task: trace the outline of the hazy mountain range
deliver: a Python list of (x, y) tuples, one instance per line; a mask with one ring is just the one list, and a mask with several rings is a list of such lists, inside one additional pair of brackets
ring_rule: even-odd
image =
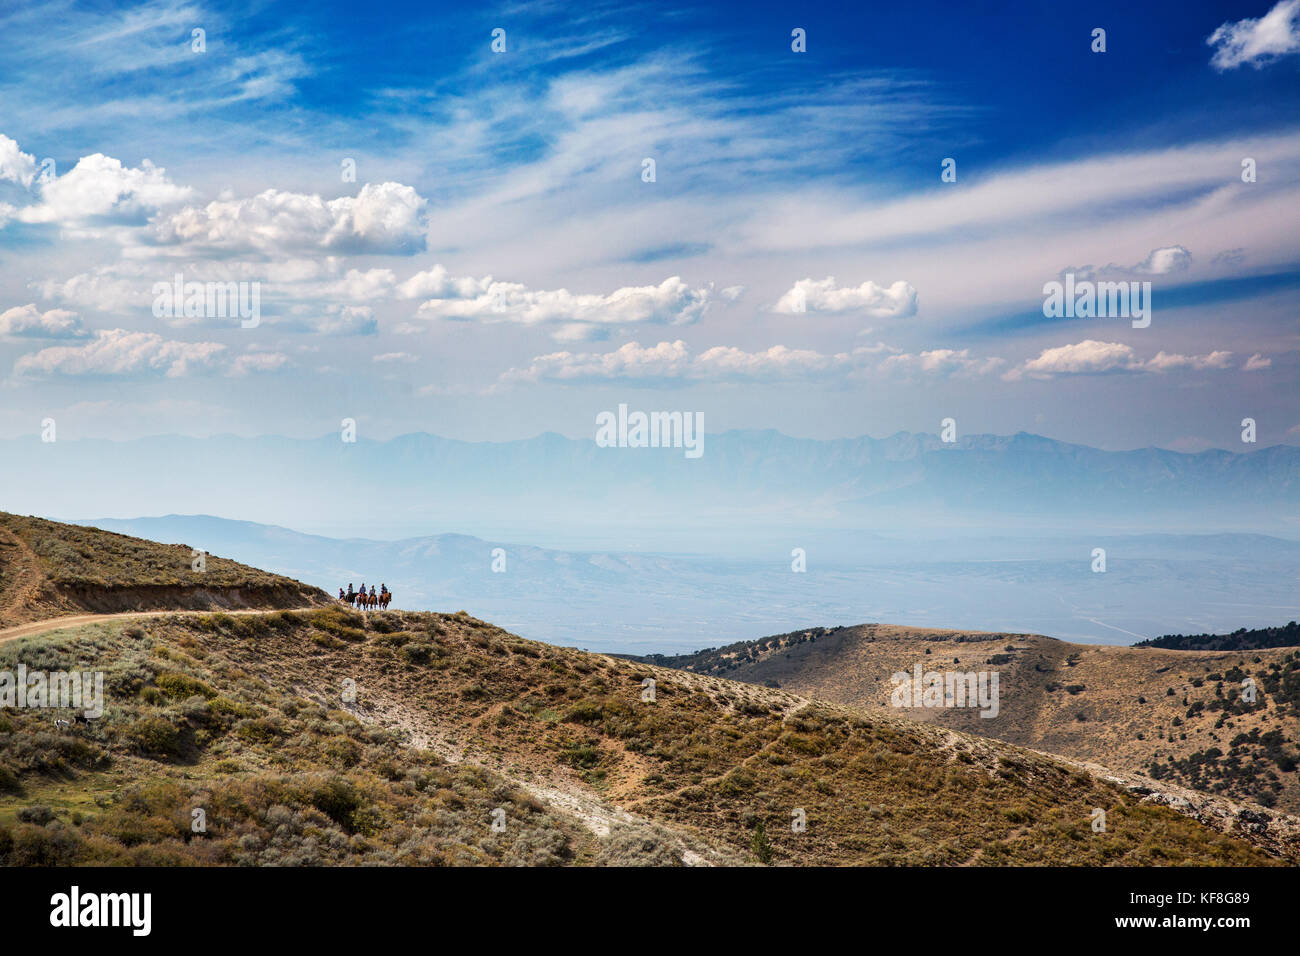
[(772, 431), (733, 431), (705, 436), (703, 457), (688, 461), (680, 449), (607, 448), (550, 433), (524, 440), (495, 443), (456, 441), (418, 432), (381, 442), (365, 440), (160, 436), (124, 442), (81, 440), (44, 444), (34, 437), (0, 441), (0, 502), (11, 511), (59, 516), (201, 513), (232, 516), (339, 536), (400, 537), (449, 531), (564, 546), (748, 555), (757, 542), (805, 547), (810, 535), (848, 560), (861, 554), (850, 533), (884, 531), (952, 537), (969, 531), (1025, 534), (1250, 531), (1300, 536), (1300, 448), (1281, 444), (1246, 454), (1219, 450), (1188, 454), (1151, 448), (1113, 453), (1023, 433), (1007, 437), (975, 435), (947, 444), (927, 433), (823, 441), (794, 438)]
[[(584, 647), (645, 653), (695, 649), (802, 627), (879, 621), (920, 626), (1039, 632), (1068, 640), (1123, 643), (1170, 633), (1204, 633), (1283, 624), (1295, 617), (1300, 551), (1300, 448), (1282, 445), (1251, 452), (1104, 451), (1033, 436), (968, 436), (951, 445), (921, 434), (825, 441), (792, 438), (773, 431), (737, 431), (705, 436), (703, 457), (689, 461), (680, 449), (607, 448), (553, 434), (512, 442), (474, 444), (417, 433), (382, 442), (363, 440), (163, 436), (131, 441), (14, 439), (0, 442), (0, 508), (82, 522), (167, 542), (180, 542), (308, 581), (334, 593), (349, 582), (388, 583), (402, 607), (468, 610), (527, 636)], [(1107, 573), (1091, 572), (1092, 551), (1107, 550)], [(491, 551), (506, 550), (506, 572), (491, 572)], [(807, 573), (791, 570), (796, 548), (805, 554)]]
[[(863, 557), (853, 562), (823, 558), (815, 548), (807, 553), (807, 571), (794, 572), (789, 551), (774, 547), (742, 558), (607, 551), (563, 551), (451, 533), (391, 541), (325, 538), (277, 527), (203, 516), (170, 516), (129, 520), (99, 519), (84, 523), (161, 542), (178, 542), (305, 581), (334, 593), (347, 583), (388, 584), (403, 609), (469, 610), (535, 639), (599, 650), (638, 653), (693, 650), (801, 627), (870, 621), (1036, 633), (1086, 642), (1122, 643), (1174, 632), (1222, 632), (1286, 622), (1297, 616), (1296, 581), (1300, 574), (1300, 543), (1259, 535), (1149, 535), (1036, 538), (989, 537), (915, 541), (881, 535), (860, 539)], [(1092, 548), (1107, 549), (1107, 572), (1092, 572)], [(504, 551), (504, 571), (492, 571), (495, 548)]]

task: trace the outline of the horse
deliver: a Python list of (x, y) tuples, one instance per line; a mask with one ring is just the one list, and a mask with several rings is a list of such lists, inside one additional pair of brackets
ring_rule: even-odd
[(373, 594), (365, 588), (358, 590), (346, 590), (340, 588), (339, 595), (339, 601), (361, 610), (374, 609), (382, 609), (387, 610), (392, 599), (392, 593), (386, 588), (380, 592)]

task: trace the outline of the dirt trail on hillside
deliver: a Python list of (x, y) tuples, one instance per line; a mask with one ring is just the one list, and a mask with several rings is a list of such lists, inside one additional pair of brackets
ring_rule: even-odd
[(0, 630), (0, 643), (84, 624), (126, 619), (159, 617), (172, 615), (191, 616), (215, 613), (221, 613), (235, 616), (242, 615), (279, 613), (279, 609), (271, 610), (219, 610), (213, 611), (179, 611), (173, 610), (74, 615), (27, 623)]
[(0, 528), (0, 541), (17, 550), (17, 560), (11, 563), (17, 572), (17, 579), (9, 589), (6, 598), (0, 605), (0, 619), (8, 617), (17, 611), (27, 607), (46, 579), (41, 573), (39, 560), (28, 544), (18, 535), (4, 528)]

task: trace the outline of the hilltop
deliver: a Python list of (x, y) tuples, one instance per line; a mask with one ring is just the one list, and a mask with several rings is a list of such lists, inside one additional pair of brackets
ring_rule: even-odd
[(1156, 647), (1180, 650), (1220, 650), (1239, 651), (1269, 648), (1300, 646), (1300, 626), (1294, 620), (1284, 626), (1254, 629), (1241, 628), (1229, 634), (1167, 635), (1135, 643), (1134, 647)]
[(0, 512), (0, 628), (66, 615), (184, 609), (205, 610), (246, 608), (267, 609), (329, 604), (328, 594), (300, 582), (212, 555), (204, 556), (204, 571), (194, 571), (195, 557), (189, 545), (166, 545), (97, 529)]
[[(1300, 813), (1297, 745), (1300, 741), (1300, 649), (1276, 648), (1240, 651), (1183, 651), (1158, 648), (1073, 644), (1037, 635), (928, 629), (868, 624), (844, 628), (812, 628), (686, 655), (639, 658), (650, 663), (772, 687), (815, 698), (892, 713), (1150, 777), (1233, 799)], [(892, 674), (911, 671), (919, 663), (925, 671), (999, 672), (1001, 704), (996, 718), (982, 718), (974, 708), (891, 707)], [(1256, 701), (1243, 698), (1243, 680), (1256, 682)]]

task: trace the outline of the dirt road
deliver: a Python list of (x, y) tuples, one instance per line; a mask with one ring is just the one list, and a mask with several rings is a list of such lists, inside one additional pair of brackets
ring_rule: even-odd
[(236, 615), (279, 613), (278, 609), (260, 610), (193, 611), (173, 610), (74, 615), (27, 623), (0, 630), (0, 643), (4, 643), (12, 640), (85, 624), (124, 619), (158, 617), (172, 615), (197, 615), (217, 613)]

